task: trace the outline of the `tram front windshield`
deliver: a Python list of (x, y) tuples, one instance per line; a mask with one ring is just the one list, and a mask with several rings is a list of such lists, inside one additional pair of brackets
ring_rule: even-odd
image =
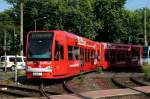
[(51, 60), (52, 56), (52, 48), (53, 34), (55, 33), (51, 32), (30, 32), (28, 38), (28, 60)]

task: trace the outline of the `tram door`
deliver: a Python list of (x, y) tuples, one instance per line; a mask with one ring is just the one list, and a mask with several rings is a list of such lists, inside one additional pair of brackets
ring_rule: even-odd
[(83, 48), (80, 48), (80, 60), (81, 72), (84, 71), (84, 55), (85, 53)]
[(61, 42), (56, 41), (55, 44), (54, 56), (54, 60), (55, 66), (56, 67), (55, 70), (54, 75), (62, 75), (66, 74), (67, 70), (65, 66), (66, 66), (66, 61), (64, 59), (64, 45), (62, 44), (59, 43)]

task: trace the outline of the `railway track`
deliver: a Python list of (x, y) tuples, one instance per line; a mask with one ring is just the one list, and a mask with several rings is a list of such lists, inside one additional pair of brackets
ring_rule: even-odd
[[(112, 79), (113, 83), (116, 83), (114, 84), (122, 88), (128, 88), (142, 93), (149, 97), (150, 97), (150, 93), (147, 93), (143, 91), (138, 90), (135, 88), (133, 87), (146, 86), (150, 84), (143, 84), (143, 82), (142, 81), (138, 82), (140, 81), (133, 76), (127, 76), (127, 74), (125, 79), (123, 79), (120, 77), (122, 80), (118, 79), (118, 77), (116, 76), (112, 76)], [(62, 82), (64, 83), (62, 83), (65, 90), (72, 94), (76, 95), (76, 96), (81, 98), (84, 99), (91, 99), (93, 98), (89, 97), (83, 95), (69, 87), (67, 83), (71, 80), (74, 78), (69, 79)], [(44, 96), (47, 97), (49, 99), (51, 98), (48, 96)]]
[[(150, 86), (150, 83), (144, 80), (142, 80), (143, 78), (142, 76), (142, 79), (140, 79), (135, 76), (134, 77), (134, 73), (130, 78), (131, 81), (135, 83), (139, 84), (143, 86)], [(137, 79), (138, 79), (138, 80), (137, 81)]]
[[(85, 97), (72, 90), (72, 89), (67, 86), (67, 82), (71, 80), (70, 78), (69, 80), (65, 80), (60, 83), (57, 84), (57, 82), (55, 86), (55, 84), (49, 84), (51, 85), (47, 87), (46, 85), (48, 84), (43, 85), (45, 84), (43, 82), (39, 82), (41, 83), (36, 87), (27, 86), (15, 84), (13, 83), (9, 84), (11, 83), (8, 84), (4, 83), (0, 83), (0, 93), (2, 93), (9, 96), (19, 97), (23, 98), (21, 97), (46, 97), (47, 99), (51, 99), (51, 95), (60, 95), (65, 93), (58, 93), (58, 91), (53, 91), (49, 91), (51, 87), (52, 87), (56, 86), (60, 88), (61, 85), (63, 89), (68, 93), (72, 93), (84, 99), (90, 99), (92, 98)], [(4, 82), (6, 81), (1, 81)], [(53, 88), (51, 89), (53, 90)], [(62, 90), (61, 88), (60, 90)]]
[(67, 84), (67, 82), (71, 80), (72, 79), (68, 80), (67, 80), (63, 82), (63, 86), (65, 90), (72, 94), (76, 95), (76, 96), (81, 98), (84, 99), (93, 99), (93, 98), (85, 96), (84, 96), (70, 88)]
[(10, 95), (21, 97), (37, 97), (46, 96), (47, 94), (50, 95), (59, 95), (60, 93), (55, 92), (45, 91), (43, 85), (41, 84), (38, 90), (38, 88), (31, 88), (22, 86), (14, 85), (4, 84), (0, 84), (0, 92), (5, 94)]
[(150, 97), (150, 93), (147, 93), (143, 91), (137, 89), (134, 87), (145, 86), (149, 86), (150, 84), (146, 83), (148, 84), (141, 82), (143, 81), (140, 81), (136, 79), (132, 76), (128, 76), (130, 77), (124, 79), (117, 76), (113, 76), (112, 78), (112, 82), (117, 86), (121, 88), (128, 88), (135, 91), (142, 93), (147, 96)]
[(41, 83), (40, 88), (39, 88), (43, 96), (47, 98), (48, 99), (50, 99), (50, 95), (49, 97), (48, 95), (44, 89), (44, 87), (43, 83)]
[[(54, 92), (46, 90), (46, 88), (43, 83), (43, 81), (39, 86), (39, 88), (33, 88), (27, 87), (20, 85), (16, 85), (12, 84), (14, 85), (8, 84), (0, 84), (0, 92), (4, 94), (18, 97), (46, 97), (47, 99), (51, 99), (51, 97), (49, 96), (54, 95), (59, 95), (64, 93), (62, 93)], [(69, 93), (74, 94), (79, 97), (85, 99), (91, 99), (93, 98), (83, 96), (71, 89), (67, 84), (67, 82), (71, 80), (70, 78), (69, 80), (65, 80), (61, 83), (65, 91), (67, 91)]]
[[(78, 90), (74, 89), (69, 85), (69, 81), (70, 81), (75, 77), (71, 77), (73, 78), (62, 80), (64, 81), (58, 81), (54, 82), (46, 81), (47, 82), (42, 81), (42, 82), (40, 81), (37, 86), (32, 87), (32, 88), (28, 86), (26, 87), (21, 85), (7, 84), (0, 84), (0, 92), (3, 93), (7, 94), (8, 95), (12, 95), (18, 97), (46, 97), (47, 99), (51, 99), (51, 96), (54, 95), (58, 95), (65, 94), (67, 92), (68, 95), (68, 93), (76, 95), (78, 97), (85, 99), (92, 99), (91, 97), (83, 96)], [(110, 78), (110, 83), (111, 81), (111, 77), (113, 82), (113, 83), (117, 84), (117, 87), (120, 83), (120, 86), (118, 87), (125, 88), (130, 88), (130, 89), (138, 91), (138, 90), (133, 87), (142, 86), (146, 86), (149, 84), (143, 84), (143, 81), (138, 81), (140, 80), (133, 76), (129, 76), (133, 74), (126, 74), (122, 73), (118, 75), (121, 77), (115, 76), (113, 76), (118, 74), (116, 74), (102, 75), (102, 76), (106, 77), (104, 76), (109, 76)], [(64, 90), (66, 91), (64, 94), (62, 90), (62, 89)], [(145, 93), (145, 95), (149, 95), (149, 93)], [(142, 84), (139, 84), (139, 82), (142, 82)], [(57, 89), (55, 91), (55, 85)], [(122, 78), (125, 77), (125, 79)], [(60, 87), (62, 88), (61, 90)], [(77, 75), (76, 77), (78, 77)]]

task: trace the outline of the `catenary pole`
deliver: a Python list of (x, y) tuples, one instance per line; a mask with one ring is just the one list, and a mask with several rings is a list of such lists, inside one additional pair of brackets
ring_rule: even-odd
[(4, 47), (3, 45), (4, 49), (3, 47), (4, 51), (5, 61), (5, 73), (7, 70), (7, 65), (6, 60), (7, 62), (6, 57), (7, 45), (6, 40), (7, 42), (7, 34), (5, 29), (4, 31)]
[(147, 46), (148, 46), (147, 37), (147, 28), (146, 23), (147, 25), (146, 20), (147, 20), (146, 17), (146, 7), (144, 10), (144, 45)]
[(23, 56), (23, 0), (20, 0), (20, 55)]

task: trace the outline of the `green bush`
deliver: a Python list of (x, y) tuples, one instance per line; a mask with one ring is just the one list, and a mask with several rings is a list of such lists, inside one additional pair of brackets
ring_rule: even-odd
[(18, 76), (25, 76), (26, 73), (25, 70), (18, 70)]
[(102, 67), (97, 67), (97, 71), (96, 69), (97, 73), (102, 73), (103, 75), (103, 71)]
[(150, 64), (148, 65), (149, 64), (143, 66), (143, 70), (145, 77), (145, 79), (150, 81)]

